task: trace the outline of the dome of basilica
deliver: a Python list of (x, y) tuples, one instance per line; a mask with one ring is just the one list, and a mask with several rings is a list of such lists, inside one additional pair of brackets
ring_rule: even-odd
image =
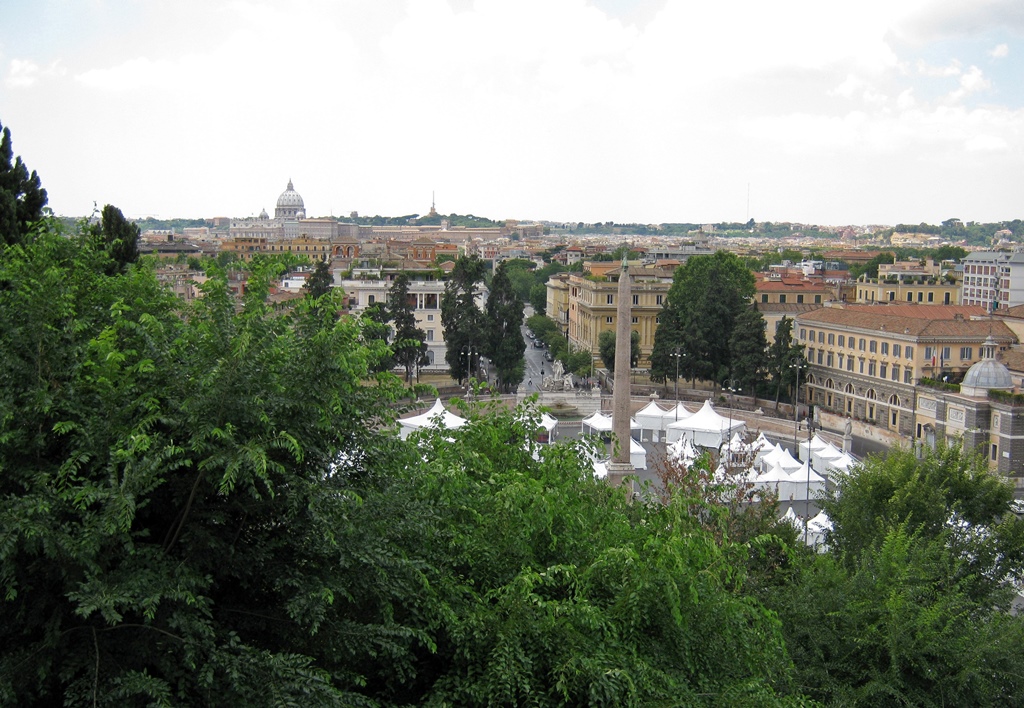
[(281, 193), (276, 203), (275, 218), (297, 218), (300, 212), (305, 213), (303, 198), (295, 191), (291, 180), (289, 180), (285, 191)]

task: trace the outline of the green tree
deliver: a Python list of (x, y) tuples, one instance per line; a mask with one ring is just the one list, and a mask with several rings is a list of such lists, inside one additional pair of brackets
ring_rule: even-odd
[(409, 294), (410, 278), (404, 271), (396, 276), (389, 291), (387, 308), (389, 319), (394, 328), (391, 346), (393, 361), (405, 369), (405, 379), (408, 384), (411, 380), (413, 371), (423, 358), (427, 349), (425, 332), (417, 326), (415, 311), (415, 296)]
[(746, 390), (754, 397), (755, 407), (757, 396), (757, 386), (761, 382), (768, 363), (767, 346), (765, 331), (766, 324), (756, 305), (752, 304), (740, 312), (736, 319), (730, 341), (730, 375)]
[(10, 129), (1, 125), (2, 131), (0, 138), (0, 245), (18, 243), (29, 233), (31, 225), (42, 218), (48, 198), (46, 190), (42, 188), (40, 179), (34, 169), (30, 174), (20, 156), (14, 158)]
[(836, 526), (828, 538), (829, 552), (809, 557), (785, 586), (766, 593), (768, 603), (778, 611), (794, 662), (796, 681), (812, 698), (829, 705), (960, 705), (999, 706), (1017, 703), (1024, 687), (1024, 659), (1018, 649), (1024, 637), (1024, 619), (1010, 611), (1014, 582), (1020, 581), (1024, 524), (1011, 513), (1012, 490), (987, 470), (985, 461), (952, 447), (927, 452), (921, 461), (908, 450), (894, 450), (885, 458), (872, 458), (839, 483), (822, 504)]
[(317, 300), (331, 292), (333, 285), (333, 276), (331, 272), (327, 261), (318, 261), (312, 274), (306, 281), (303, 287), (307, 298)]
[(797, 371), (793, 366), (796, 361), (804, 359), (804, 346), (796, 343), (793, 337), (793, 320), (784, 316), (776, 325), (775, 337), (768, 351), (767, 363), (768, 371), (775, 385), (775, 407), (777, 411), (782, 389), (790, 390), (796, 382)]
[(526, 344), (520, 330), (523, 320), (524, 306), (509, 277), (513, 271), (506, 261), (499, 265), (492, 280), (490, 292), (487, 300), (485, 325), (487, 332), (484, 351), (490, 359), (496, 374), (498, 389), (508, 393), (523, 380), (525, 373), (525, 362), (524, 355)]
[(547, 295), (547, 289), (546, 285), (538, 283), (531, 286), (529, 293), (528, 302), (536, 313), (543, 315), (546, 313)]
[(452, 376), (461, 383), (470, 373), (478, 370), (479, 357), (484, 347), (486, 336), (483, 313), (477, 303), (479, 289), (484, 279), (485, 263), (476, 256), (458, 258), (447, 283), (441, 301), (441, 319), (446, 341), (446, 361)]
[(726, 251), (717, 251), (714, 255), (692, 257), (675, 271), (672, 287), (663, 303), (662, 322), (671, 322), (671, 326), (662, 330), (661, 325), (655, 334), (655, 347), (658, 351), (659, 370), (663, 375), (667, 367), (667, 355), (678, 347), (685, 358), (679, 369), (689, 378), (700, 378), (720, 382), (728, 373), (730, 366), (730, 353), (729, 346), (736, 318), (748, 304), (755, 291), (754, 275), (736, 255)]
[[(610, 372), (614, 372), (616, 343), (617, 343), (616, 335), (615, 331), (609, 330), (605, 330), (600, 333), (598, 341), (599, 353), (606, 369)], [(641, 357), (640, 336), (638, 332), (633, 329), (630, 336), (631, 351), (630, 354), (630, 363), (631, 367), (637, 366)]]
[(856, 265), (850, 267), (850, 275), (854, 278), (858, 278), (863, 275), (870, 279), (874, 279), (878, 278), (878, 265), (886, 263), (892, 263), (896, 256), (890, 252), (881, 252), (864, 264)]
[(390, 371), (396, 364), (391, 348), (387, 344), (391, 331), (389, 324), (390, 319), (386, 302), (376, 302), (365, 309), (360, 319), (361, 335), (361, 340), (369, 350), (375, 352), (376, 356), (370, 360), (368, 367), (371, 373)]

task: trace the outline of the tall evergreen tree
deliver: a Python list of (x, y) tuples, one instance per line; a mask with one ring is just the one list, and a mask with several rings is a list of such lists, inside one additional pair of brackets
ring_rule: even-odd
[(797, 372), (793, 367), (793, 363), (803, 356), (803, 345), (796, 344), (793, 338), (793, 320), (784, 316), (776, 325), (776, 333), (768, 354), (768, 371), (776, 387), (775, 404), (776, 411), (778, 408), (779, 398), (782, 390), (791, 388), (795, 381)]
[(519, 330), (523, 322), (524, 306), (510, 279), (506, 261), (499, 265), (492, 280), (490, 291), (486, 306), (486, 325), (487, 331), (486, 352), (496, 373), (498, 387), (504, 392), (509, 392), (523, 380), (525, 372), (525, 364), (524, 353), (527, 345)]
[(407, 384), (411, 379), (413, 371), (427, 349), (425, 332), (416, 326), (415, 308), (409, 292), (410, 279), (407, 273), (398, 273), (388, 293), (388, 314), (394, 328), (393, 339), (391, 345), (395, 362), (404, 367)]
[(43, 208), (47, 203), (47, 191), (41, 187), (40, 179), (34, 169), (30, 174), (21, 157), (14, 158), (10, 129), (3, 127), (0, 137), (0, 245), (18, 243), (28, 231), (30, 224), (42, 218)]
[[(386, 303), (378, 302), (367, 307), (362, 316), (361, 323), (362, 341), (370, 347), (376, 342), (387, 343), (390, 332), (389, 324), (390, 319)], [(393, 353), (389, 346), (384, 349), (374, 349), (380, 352), (376, 359), (370, 362), (369, 367), (370, 371), (374, 373), (389, 371), (395, 364)]]
[(767, 364), (767, 344), (765, 332), (766, 324), (756, 305), (750, 305), (737, 316), (730, 341), (730, 352), (731, 358), (730, 373), (745, 390), (749, 391), (756, 401), (758, 384), (762, 380)]
[(333, 277), (330, 271), (328, 262), (323, 260), (317, 263), (313, 273), (307, 280), (303, 288), (307, 297), (315, 300), (331, 292), (333, 284)]
[(485, 345), (486, 336), (483, 313), (477, 303), (479, 289), (484, 279), (486, 264), (478, 256), (460, 257), (455, 264), (441, 300), (441, 320), (447, 346), (445, 358), (452, 376), (461, 383), (470, 373), (477, 370), (480, 353)]
[(100, 249), (106, 252), (110, 259), (107, 269), (109, 275), (127, 272), (129, 265), (137, 262), (139, 257), (138, 243), (140, 232), (139, 226), (125, 218), (120, 209), (108, 204), (102, 209), (100, 221), (88, 229)]

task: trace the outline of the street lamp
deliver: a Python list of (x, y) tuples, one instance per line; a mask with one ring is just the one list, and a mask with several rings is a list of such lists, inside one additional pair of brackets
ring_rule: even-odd
[(678, 392), (678, 388), (679, 366), (681, 354), (679, 346), (676, 346), (673, 353), (669, 355), (675, 358), (675, 375), (674, 384), (675, 392), (674, 396), (675, 400), (675, 416), (677, 422), (678, 420), (678, 409), (679, 403)]
[(473, 356), (479, 352), (471, 345), (467, 345), (462, 349), (462, 353), (466, 355), (467, 359), (466, 369), (467, 385), (467, 391), (470, 387), (469, 379), (473, 376)]
[(794, 452), (799, 456), (798, 441), (799, 411), (799, 393), (800, 371), (807, 364), (802, 357), (797, 357), (793, 362), (789, 364), (789, 367), (796, 370), (796, 385), (794, 401)]
[[(728, 443), (731, 443), (732, 411), (735, 404), (735, 395), (740, 389), (736, 386), (737, 380), (735, 378), (723, 380), (723, 390), (729, 394), (731, 399), (729, 411), (729, 422), (728, 433), (730, 436)], [(731, 452), (730, 448), (726, 449)]]

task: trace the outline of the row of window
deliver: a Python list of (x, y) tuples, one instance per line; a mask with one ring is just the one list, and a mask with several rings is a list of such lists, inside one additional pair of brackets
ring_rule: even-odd
[(809, 334), (805, 328), (800, 329), (800, 339), (813, 343), (827, 344), (833, 346), (843, 347), (876, 353), (881, 349), (881, 354), (887, 356), (891, 355), (895, 358), (900, 358), (904, 356), (908, 359), (913, 359), (913, 347), (908, 345), (892, 344), (875, 340), (858, 339), (852, 336), (838, 335), (821, 331), (809, 330)]
[[(610, 305), (614, 304), (614, 294), (606, 294), (606, 304)], [(640, 297), (637, 293), (632, 296), (632, 304), (638, 306), (640, 305)], [(656, 294), (656, 305), (662, 305), (663, 301), (663, 294)]]
[(890, 379), (895, 382), (899, 382), (901, 378), (900, 373), (902, 367), (902, 377), (903, 383), (908, 384), (912, 383), (913, 370), (912, 366), (901, 367), (900, 365), (859, 358), (841, 353), (837, 355), (823, 350), (807, 349), (808, 360), (819, 365), (844, 370), (882, 379)]
[[(801, 304), (805, 302), (805, 294), (796, 294), (796, 303)], [(783, 293), (779, 295), (779, 304), (783, 304), (787, 303), (787, 294)], [(819, 294), (813, 295), (813, 302), (816, 304), (821, 304), (822, 300), (822, 296)], [(761, 293), (761, 303), (769, 303), (769, 295), (765, 293)]]

